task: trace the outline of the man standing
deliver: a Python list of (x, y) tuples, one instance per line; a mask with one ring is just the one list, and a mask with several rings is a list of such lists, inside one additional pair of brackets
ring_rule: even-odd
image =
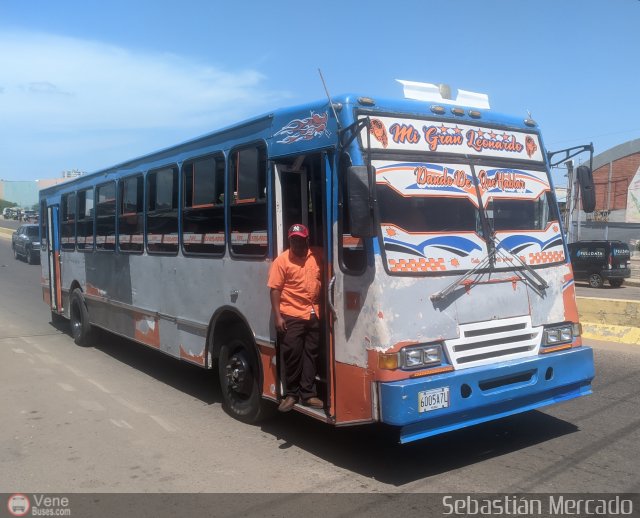
[(317, 396), (315, 384), (316, 366), (320, 342), (320, 312), (322, 261), (321, 250), (309, 248), (309, 231), (304, 224), (293, 224), (288, 231), (289, 249), (280, 254), (273, 262), (267, 284), (270, 289), (270, 298), (285, 371), (285, 396), (277, 409), (282, 412), (288, 412), (301, 399), (303, 404), (315, 408), (321, 408), (325, 405)]

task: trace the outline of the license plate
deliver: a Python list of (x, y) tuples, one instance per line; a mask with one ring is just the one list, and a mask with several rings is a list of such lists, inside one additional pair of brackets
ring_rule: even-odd
[(443, 387), (426, 391), (422, 391), (418, 393), (418, 408), (420, 413), (449, 407), (449, 387)]

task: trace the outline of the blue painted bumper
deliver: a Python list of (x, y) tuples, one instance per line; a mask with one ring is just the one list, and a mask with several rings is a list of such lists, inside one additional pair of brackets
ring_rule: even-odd
[[(381, 419), (385, 423), (401, 427), (401, 442), (404, 443), (530, 410), (591, 393), (591, 382), (594, 376), (593, 350), (585, 346), (563, 351), (493, 365), (455, 371), (450, 373), (396, 382), (380, 383), (380, 397)], [(449, 386), (449, 407), (419, 413), (419, 392), (440, 388)]]

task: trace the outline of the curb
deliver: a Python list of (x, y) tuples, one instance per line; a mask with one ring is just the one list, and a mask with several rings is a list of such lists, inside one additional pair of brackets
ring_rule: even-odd
[(640, 345), (640, 301), (617, 299), (609, 299), (590, 297), (576, 297), (576, 301), (584, 338), (621, 343)]
[(595, 324), (587, 322), (582, 322), (582, 337), (595, 340), (636, 345), (640, 345), (640, 328), (636, 327), (599, 324)]

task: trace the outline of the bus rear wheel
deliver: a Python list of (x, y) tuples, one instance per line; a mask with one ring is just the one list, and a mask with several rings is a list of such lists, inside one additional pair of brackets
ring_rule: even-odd
[(88, 346), (92, 336), (92, 327), (89, 320), (88, 311), (82, 293), (79, 289), (75, 289), (70, 296), (70, 320), (71, 334), (76, 344), (84, 347)]
[(264, 414), (264, 403), (261, 396), (259, 370), (257, 358), (252, 348), (243, 339), (234, 339), (222, 346), (218, 361), (218, 371), (223, 400), (223, 407), (228, 414), (241, 421), (248, 423), (254, 423), (260, 420)]

